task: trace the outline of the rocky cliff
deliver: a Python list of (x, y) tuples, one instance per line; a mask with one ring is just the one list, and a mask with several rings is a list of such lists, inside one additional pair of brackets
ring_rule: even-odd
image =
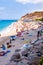
[[(1, 37), (6, 36), (16, 35), (17, 33), (22, 31), (34, 29), (36, 29), (41, 25), (37, 22), (32, 21), (30, 23), (29, 20), (35, 20), (37, 18), (43, 18), (43, 12), (33, 12), (35, 13), (26, 14), (26, 15), (21, 17), (21, 19), (17, 22), (13, 23), (5, 29), (4, 30), (0, 32), (1, 36)], [(28, 22), (24, 22), (24, 20), (28, 20)]]
[(22, 19), (20, 20), (34, 20), (38, 18), (39, 20), (39, 18), (43, 18), (43, 11), (37, 12), (38, 11), (28, 14), (30, 13), (28, 13), (20, 18)]

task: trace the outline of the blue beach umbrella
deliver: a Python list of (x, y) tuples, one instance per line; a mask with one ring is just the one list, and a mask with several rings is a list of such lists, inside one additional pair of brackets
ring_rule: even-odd
[(17, 37), (15, 36), (10, 36), (12, 39)]
[(3, 51), (4, 50), (6, 50), (6, 48), (4, 44), (2, 46)]

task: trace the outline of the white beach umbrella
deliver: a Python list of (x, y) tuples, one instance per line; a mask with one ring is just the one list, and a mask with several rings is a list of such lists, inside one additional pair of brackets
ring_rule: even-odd
[(28, 49), (34, 45), (26, 44), (24, 44), (22, 48), (20, 49)]

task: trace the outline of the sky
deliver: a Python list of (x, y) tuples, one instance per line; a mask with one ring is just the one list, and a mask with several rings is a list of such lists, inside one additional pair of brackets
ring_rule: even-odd
[(28, 13), (30, 13), (36, 11), (43, 11), (43, 0), (0, 0), (0, 19), (19, 19), (24, 15)]

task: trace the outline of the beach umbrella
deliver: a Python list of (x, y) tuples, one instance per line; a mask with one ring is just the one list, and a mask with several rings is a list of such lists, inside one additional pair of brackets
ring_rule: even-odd
[(2, 46), (3, 51), (4, 50), (6, 50), (6, 48), (4, 44)]
[(13, 39), (16, 39), (16, 36), (9, 36)]
[(20, 49), (28, 49), (33, 46), (29, 44), (24, 44), (22, 48)]
[(15, 36), (10, 36), (11, 38), (15, 38)]

